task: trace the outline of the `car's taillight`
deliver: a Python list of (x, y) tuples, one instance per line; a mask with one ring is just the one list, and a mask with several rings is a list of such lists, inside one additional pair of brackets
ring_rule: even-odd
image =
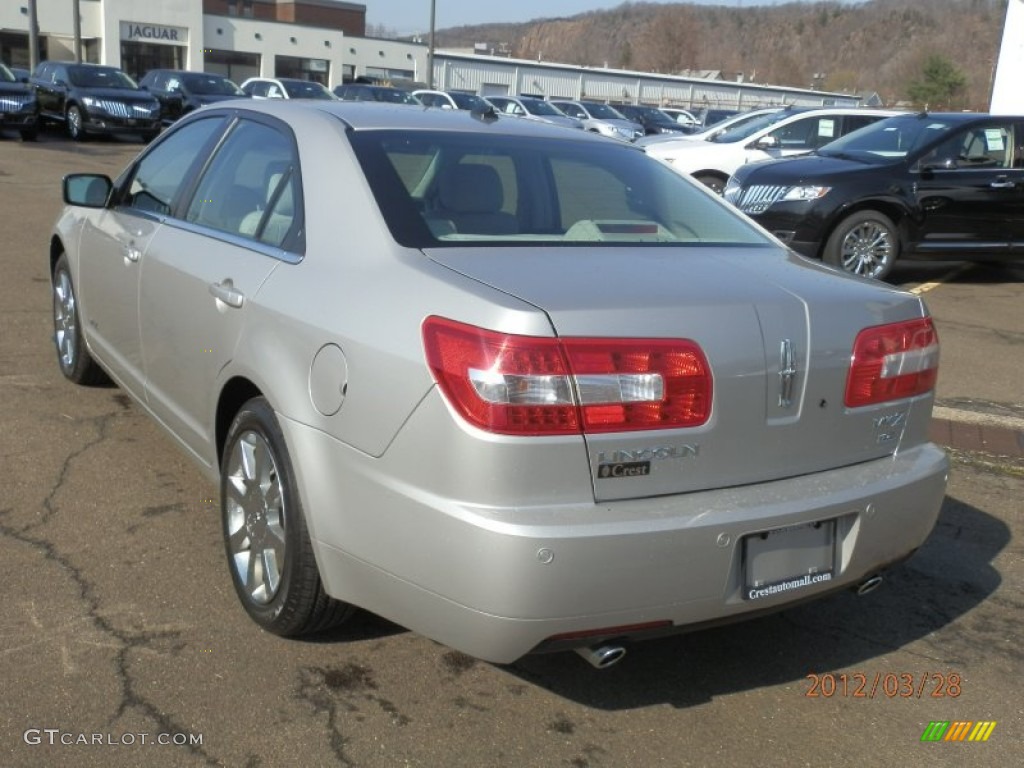
[(938, 370), (939, 346), (937, 334), (930, 318), (921, 318), (914, 320), (869, 328), (860, 332), (855, 340), (845, 394), (845, 403), (849, 408), (896, 400), (923, 394), (934, 388)]
[(700, 426), (707, 421), (711, 409), (712, 383), (709, 366), (699, 346), (691, 340), (534, 337), (504, 334), (432, 316), (424, 322), (423, 331), (427, 361), (443, 393), (466, 421), (488, 431), (505, 434), (544, 435), (611, 432)]

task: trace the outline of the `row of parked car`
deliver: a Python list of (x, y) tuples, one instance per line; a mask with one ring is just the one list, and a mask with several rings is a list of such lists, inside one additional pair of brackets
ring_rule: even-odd
[(699, 119), (685, 110), (675, 110), (672, 115), (653, 107), (637, 105), (612, 106), (590, 101), (550, 100), (527, 97), (484, 97), (464, 92), (428, 90), (411, 91), (366, 83), (348, 83), (330, 90), (318, 83), (299, 79), (254, 77), (239, 85), (218, 74), (162, 69), (149, 71), (137, 84), (124, 72), (113, 66), (47, 61), (41, 63), (33, 73), (0, 68), (0, 127), (17, 129), (25, 140), (35, 139), (41, 121), (63, 125), (71, 139), (82, 140), (95, 133), (133, 133), (148, 142), (165, 126), (198, 107), (231, 98), (304, 99), (336, 99), (398, 103), (455, 109), (493, 109), (503, 115), (533, 119), (592, 131), (617, 139), (634, 141), (645, 135), (683, 135), (699, 129)]
[(348, 83), (331, 91), (316, 82), (284, 78), (250, 78), (240, 86), (217, 74), (154, 69), (137, 84), (117, 67), (44, 61), (31, 76), (0, 66), (0, 128), (17, 129), (25, 140), (35, 139), (41, 120), (63, 125), (71, 138), (82, 139), (93, 133), (133, 133), (148, 142), (166, 125), (204, 105), (231, 98), (356, 100), (399, 103), (459, 110), (491, 110), (500, 115), (557, 124), (641, 144), (647, 153), (712, 188), (796, 250), (866, 277), (885, 278), (900, 255), (1012, 255), (1024, 245), (1024, 218), (1017, 214), (1024, 201), (1024, 120), (976, 115), (934, 117), (859, 108), (769, 108), (736, 114), (708, 128), (692, 132), (698, 120), (688, 113), (677, 118), (690, 121), (685, 127), (663, 111), (649, 107), (517, 96), (489, 96), (431, 90), (411, 91), (365, 83)]

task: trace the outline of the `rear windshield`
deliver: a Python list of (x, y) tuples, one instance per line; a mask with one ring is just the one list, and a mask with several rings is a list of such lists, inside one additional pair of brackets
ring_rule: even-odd
[(703, 244), (769, 246), (772, 242), (756, 227), (694, 183), (635, 148), (613, 142), (452, 132), (363, 131), (350, 134), (352, 144), (392, 235), (400, 244), (418, 248), (480, 244), (521, 246), (526, 243), (561, 245), (594, 244), (658, 246)]

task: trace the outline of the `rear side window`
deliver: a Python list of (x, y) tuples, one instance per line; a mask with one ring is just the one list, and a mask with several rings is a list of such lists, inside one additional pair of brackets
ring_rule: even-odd
[(186, 213), (186, 219), (190, 222), (223, 232), (256, 240), (278, 247), (284, 247), (296, 229), (299, 218), (297, 207), (298, 161), (291, 136), (283, 131), (260, 122), (242, 119), (238, 122), (224, 140), (200, 181)]

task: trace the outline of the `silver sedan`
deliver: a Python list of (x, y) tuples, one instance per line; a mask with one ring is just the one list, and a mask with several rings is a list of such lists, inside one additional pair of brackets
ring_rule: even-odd
[(531, 652), (577, 649), (598, 667), (621, 659), (626, 641), (758, 614), (842, 588), (872, 589), (884, 568), (910, 555), (932, 531), (944, 493), (948, 459), (927, 437), (938, 363), (937, 333), (920, 298), (800, 258), (707, 191), (630, 145), (527, 121), (496, 120), (489, 115), (352, 103), (263, 101), (200, 109), (163, 134), (117, 178), (75, 173), (64, 180), (65, 207), (52, 233), (49, 254), (58, 363), (65, 377), (82, 385), (113, 379), (219, 486), (228, 569), (243, 607), (261, 627), (286, 636), (331, 627), (360, 606), (479, 658), (505, 663)]

